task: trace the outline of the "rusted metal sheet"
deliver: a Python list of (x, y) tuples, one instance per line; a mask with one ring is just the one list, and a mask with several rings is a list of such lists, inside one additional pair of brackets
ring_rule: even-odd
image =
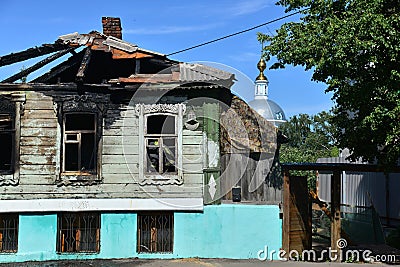
[(108, 82), (112, 83), (159, 83), (174, 82), (172, 79), (172, 75), (170, 74), (135, 74), (137, 75), (132, 75), (128, 78), (123, 78), (113, 79)]
[(151, 58), (155, 56), (153, 55), (140, 52), (129, 53), (115, 49), (112, 49), (112, 58), (115, 59), (128, 59), (133, 58), (138, 59), (147, 58)]

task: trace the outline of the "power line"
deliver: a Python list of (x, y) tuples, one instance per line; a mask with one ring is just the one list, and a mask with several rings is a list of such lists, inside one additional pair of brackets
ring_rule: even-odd
[(264, 23), (247, 29), (231, 34), (225, 36), (209, 41), (203, 43), (184, 49), (168, 54), (166, 55), (169, 56), (184, 52), (203, 46), (219, 41), (225, 39), (253, 30), (284, 19), (292, 16), (302, 12), (303, 11), (307, 10), (305, 9), (298, 11), (279, 18), (269, 21)]

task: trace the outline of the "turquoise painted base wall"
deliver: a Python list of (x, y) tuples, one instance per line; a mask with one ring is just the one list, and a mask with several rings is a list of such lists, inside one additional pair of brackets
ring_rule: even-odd
[(72, 259), (98, 259), (121, 258), (187, 258), (191, 257), (210, 258), (227, 258), (240, 259), (257, 258), (257, 252), (267, 246), (269, 250), (279, 250), (282, 245), (282, 222), (279, 218), (279, 206), (269, 205), (215, 205), (204, 207), (203, 213), (176, 212), (174, 216), (174, 252), (167, 254), (140, 254), (136, 253), (137, 219), (137, 213), (105, 213), (101, 214), (100, 252), (93, 254), (76, 253), (72, 254), (61, 254), (56, 252), (57, 214), (24, 214), (19, 216), (19, 223), (18, 252), (13, 254), (0, 254), (0, 262), (42, 261), (47, 260)]

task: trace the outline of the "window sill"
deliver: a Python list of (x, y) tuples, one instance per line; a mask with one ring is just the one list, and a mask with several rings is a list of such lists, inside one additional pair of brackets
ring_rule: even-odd
[(66, 252), (58, 252), (60, 251), (56, 252), (59, 255), (89, 255), (98, 254), (101, 252), (99, 251), (92, 251), (94, 252), (86, 251), (82, 251)]
[(161, 252), (155, 251), (157, 252), (137, 252), (138, 254), (143, 255), (150, 255), (154, 256), (158, 254), (161, 255), (169, 254), (173, 254), (173, 251)]
[(79, 185), (93, 185), (101, 183), (101, 178), (100, 180), (97, 174), (79, 173), (73, 172), (75, 173), (63, 173), (60, 175), (60, 179), (56, 181), (56, 182), (58, 186)]
[(14, 186), (18, 185), (19, 181), (19, 175), (14, 175), (14, 173), (6, 172), (0, 172), (0, 186), (7, 186), (9, 185)]
[(148, 173), (144, 175), (144, 177), (140, 180), (139, 184), (142, 185), (182, 185), (183, 183), (183, 177), (177, 174), (163, 174), (163, 175), (156, 173), (152, 174)]

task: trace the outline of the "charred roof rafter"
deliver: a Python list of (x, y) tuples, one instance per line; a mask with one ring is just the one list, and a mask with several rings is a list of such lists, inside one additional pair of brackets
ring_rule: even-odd
[(85, 52), (78, 71), (76, 75), (76, 82), (82, 83), (85, 77), (85, 74), (88, 68), (89, 63), (92, 55), (90, 47), (85, 48)]
[(82, 61), (83, 55), (85, 50), (83, 50), (69, 58), (68, 60), (54, 67), (48, 72), (30, 82), (37, 83), (44, 83), (55, 77), (64, 71), (78, 64)]
[(17, 80), (22, 78), (46, 65), (60, 57), (64, 56), (65, 54), (75, 52), (73, 48), (67, 48), (69, 49), (62, 50), (56, 53), (55, 53), (48, 57), (42, 60), (28, 68), (23, 70), (20, 72), (0, 82), (3, 83), (11, 83), (17, 81)]
[(0, 57), (0, 67), (23, 61), (48, 54), (62, 50), (64, 50), (70, 48), (70, 46), (61, 42), (58, 42), (58, 41), (53, 44), (42, 44), (42, 45), (38, 47), (30, 48), (26, 50), (15, 53), (13, 53), (3, 56)]

